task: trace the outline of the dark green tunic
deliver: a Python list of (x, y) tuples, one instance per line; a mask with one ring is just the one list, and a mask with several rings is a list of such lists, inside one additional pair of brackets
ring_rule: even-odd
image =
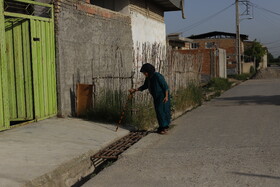
[(164, 100), (166, 91), (168, 91), (168, 86), (164, 78), (160, 73), (156, 72), (151, 76), (146, 78), (144, 83), (140, 88), (139, 86), (138, 90), (141, 91), (148, 89), (153, 98), (155, 110), (156, 111), (157, 119), (159, 124), (159, 128), (167, 128), (169, 125), (171, 120), (170, 101), (170, 95), (168, 101), (169, 102), (164, 103), (163, 100)]

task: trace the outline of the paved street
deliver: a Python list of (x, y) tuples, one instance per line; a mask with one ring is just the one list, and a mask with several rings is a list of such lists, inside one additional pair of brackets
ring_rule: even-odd
[(94, 186), (106, 187), (117, 186), (121, 187), (128, 186), (140, 186), (150, 187), (159, 186), (185, 186), (190, 187), (194, 186), (203, 187), (208, 186), (229, 187), (236, 186), (241, 187), (245, 186), (280, 187), (280, 80), (249, 80), (237, 86), (226, 92), (220, 97), (211, 101), (179, 118), (173, 122), (176, 126), (166, 135), (151, 134), (143, 139), (137, 144), (124, 153), (120, 159), (111, 166), (104, 170), (84, 185), (86, 187)]

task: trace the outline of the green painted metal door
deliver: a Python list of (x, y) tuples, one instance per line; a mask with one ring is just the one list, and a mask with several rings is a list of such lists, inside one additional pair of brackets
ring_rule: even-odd
[(9, 114), (8, 101), (7, 82), (7, 66), (5, 58), (5, 26), (4, 17), (3, 0), (0, 0), (0, 130), (3, 130), (9, 128)]
[(57, 104), (56, 81), (55, 58), (54, 26), (52, 21), (48, 21), (42, 20), (32, 19), (30, 20), (31, 26), (31, 31), (32, 53), (33, 82), (34, 91), (35, 117), (37, 119), (41, 119), (49, 117), (55, 115), (57, 112)]
[(56, 77), (55, 62), (54, 20), (53, 13), (53, 5), (29, 0), (4, 0), (0, 0), (0, 36), (1, 40), (0, 45), (0, 130), (9, 128), (10, 121), (32, 120), (33, 119), (38, 120), (50, 117), (56, 115), (57, 111)]
[(5, 18), (5, 31), (6, 53), (7, 72), (8, 78), (9, 107), (10, 121), (17, 121), (30, 120), (34, 119), (32, 82), (32, 78), (31, 57), (30, 34), (30, 23), (29, 19), (15, 18)]

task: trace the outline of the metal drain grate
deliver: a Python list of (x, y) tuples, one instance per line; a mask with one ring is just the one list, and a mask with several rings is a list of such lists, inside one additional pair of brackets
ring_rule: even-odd
[(132, 132), (128, 135), (122, 138), (116, 142), (110, 145), (96, 154), (91, 157), (91, 160), (94, 166), (96, 167), (104, 162), (109, 159), (116, 160), (118, 159), (118, 156), (134, 144), (140, 140), (140, 139), (149, 134), (150, 133), (146, 131), (144, 132)]

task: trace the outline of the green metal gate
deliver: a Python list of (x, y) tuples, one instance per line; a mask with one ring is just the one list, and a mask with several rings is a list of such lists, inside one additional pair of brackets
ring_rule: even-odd
[(30, 120), (34, 119), (33, 116), (33, 104), (31, 70), (31, 62), (30, 39), (30, 24), (28, 19), (16, 18), (6, 18), (5, 21), (5, 31), (6, 53), (7, 70), (8, 80), (9, 104), (10, 121), (17, 121)]
[(53, 6), (48, 4), (25, 0), (0, 0), (0, 35), (3, 40), (1, 38), (0, 53), (1, 51), (0, 65), (1, 69), (0, 76), (0, 118), (0, 130), (9, 128), (10, 121), (37, 120), (47, 118), (51, 116), (56, 115), (57, 111), (56, 92), (56, 85), (55, 54), (54, 31)]

